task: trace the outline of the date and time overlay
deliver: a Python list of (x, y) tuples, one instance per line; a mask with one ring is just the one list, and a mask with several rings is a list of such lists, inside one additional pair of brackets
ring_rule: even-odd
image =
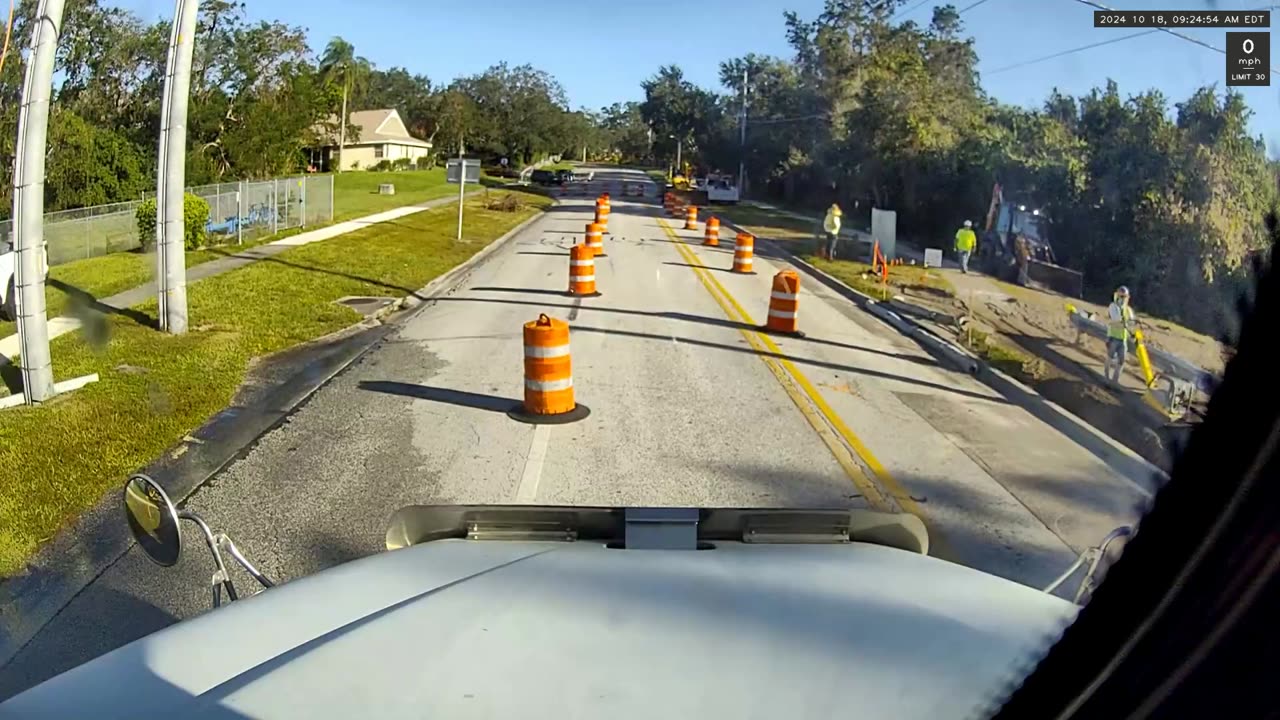
[(1094, 27), (1099, 28), (1160, 28), (1172, 30), (1184, 28), (1232, 28), (1226, 32), (1226, 85), (1231, 86), (1267, 86), (1271, 85), (1270, 42), (1271, 10), (1149, 10), (1139, 11), (1117, 10), (1099, 10), (1094, 12)]

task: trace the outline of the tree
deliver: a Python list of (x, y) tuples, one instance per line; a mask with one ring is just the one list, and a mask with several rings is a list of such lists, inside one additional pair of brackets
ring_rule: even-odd
[(339, 173), (342, 169), (342, 154), (345, 148), (346, 128), (348, 117), (348, 100), (351, 95), (361, 93), (366, 89), (372, 69), (371, 65), (367, 59), (355, 55), (354, 47), (348, 42), (339, 37), (333, 37), (326, 47), (320, 61), (320, 71), (328, 83), (338, 86), (341, 90), (341, 100), (338, 162), (335, 169)]

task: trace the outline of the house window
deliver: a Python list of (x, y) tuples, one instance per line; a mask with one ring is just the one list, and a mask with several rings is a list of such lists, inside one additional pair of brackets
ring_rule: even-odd
[(379, 159), (384, 157), (384, 146), (374, 146), (374, 155), (375, 159)]

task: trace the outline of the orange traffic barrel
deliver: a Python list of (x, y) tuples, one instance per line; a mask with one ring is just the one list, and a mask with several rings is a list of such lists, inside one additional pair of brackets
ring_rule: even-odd
[(797, 313), (798, 309), (799, 275), (791, 269), (778, 272), (773, 279), (765, 330), (775, 332), (803, 336), (798, 329)]
[(601, 232), (607, 232), (608, 226), (608, 210), (597, 205), (594, 216), (593, 223), (600, 226)]
[(539, 319), (523, 324), (524, 366), (524, 402), (507, 413), (514, 419), (531, 423), (563, 423), (585, 418), (590, 410), (575, 401), (571, 370), (569, 327), (564, 321), (540, 314)]
[(686, 209), (685, 222), (685, 230), (697, 230), (697, 206), (691, 205)]
[(603, 198), (599, 198), (596, 203), (595, 210), (595, 221), (602, 226), (607, 232), (607, 224), (611, 209), (608, 200)]
[(570, 252), (569, 291), (572, 296), (599, 296), (600, 294), (596, 289), (594, 266), (595, 251), (588, 245), (584, 243), (572, 247)]
[(744, 232), (739, 232), (736, 237), (735, 247), (732, 271), (736, 273), (747, 274), (755, 274), (753, 270), (753, 251), (754, 239), (752, 235)]
[(704, 245), (711, 246), (718, 246), (719, 230), (720, 222), (717, 217), (713, 216), (706, 221), (705, 228)]
[(604, 248), (602, 238), (604, 230), (604, 226), (597, 222), (586, 224), (585, 234), (586, 238), (585, 244), (592, 252), (593, 256), (604, 256)]

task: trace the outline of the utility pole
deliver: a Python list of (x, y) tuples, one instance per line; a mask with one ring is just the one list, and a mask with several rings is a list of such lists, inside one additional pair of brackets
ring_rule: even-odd
[(740, 118), (740, 159), (737, 185), (740, 198), (745, 196), (746, 189), (745, 176), (745, 140), (747, 113), (747, 95), (748, 69), (744, 66), (741, 94), (742, 96)]
[(14, 195), (15, 293), (24, 402), (29, 405), (49, 399), (55, 394), (46, 314), (44, 269), (46, 250), (43, 228), (46, 141), (55, 59), (65, 0), (39, 0), (19, 115), (14, 176)]
[(198, 5), (198, 0), (176, 0), (174, 20), (172, 24), (162, 106), (157, 187), (157, 275), (160, 329), (174, 335), (185, 333), (188, 326), (184, 234), (186, 127), (190, 89), (191, 70)]
[(681, 160), (682, 142), (682, 138), (677, 137), (677, 146), (676, 169), (676, 174), (683, 174), (683, 166)]

